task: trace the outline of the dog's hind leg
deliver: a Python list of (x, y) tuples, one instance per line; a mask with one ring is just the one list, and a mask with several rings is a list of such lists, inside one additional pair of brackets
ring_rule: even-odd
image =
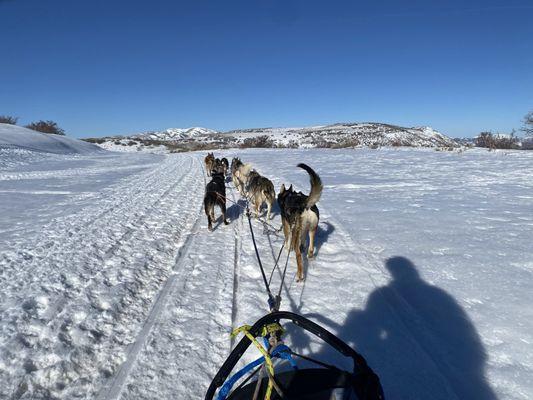
[(297, 267), (297, 282), (300, 282), (304, 280), (303, 265), (302, 251), (301, 250), (300, 240), (297, 240), (295, 244), (294, 249), (296, 255)]
[(266, 219), (269, 220), (270, 220), (271, 210), (272, 206), (272, 202), (271, 200), (267, 200), (266, 202), (267, 206), (267, 214)]
[(257, 218), (259, 218), (259, 215), (262, 203), (261, 200), (260, 196), (256, 195), (254, 198), (255, 216)]
[(314, 258), (314, 244), (316, 233), (317, 233), (318, 225), (313, 229), (310, 229), (309, 232), (309, 246), (307, 255), (308, 259), (310, 259)]
[(221, 204), (220, 203), (220, 207), (222, 214), (223, 221), (225, 225), (228, 225), (230, 223), (227, 220), (226, 215), (227, 211), (225, 202)]
[(299, 248), (297, 250), (296, 248), (297, 267), (297, 282), (300, 282), (304, 280), (303, 265), (302, 253), (301, 252)]
[(297, 266), (297, 282), (300, 282), (304, 280), (303, 261), (301, 247), (301, 242), (302, 242), (301, 238), (302, 230), (301, 221), (297, 221), (291, 230), (291, 247), (294, 251), (296, 256)]
[[(210, 214), (211, 223), (212, 223), (216, 221), (215, 216), (215, 205), (213, 205), (215, 204), (211, 205)], [(213, 230), (212, 225), (210, 230)]]
[(208, 230), (211, 231), (213, 230), (212, 225), (213, 220), (214, 222), (213, 213), (213, 209), (214, 207), (206, 202), (204, 202), (204, 207), (208, 222)]
[(282, 219), (282, 225), (284, 233), (285, 240), (285, 244), (284, 245), (287, 251), (290, 251), (290, 241), (289, 243), (290, 235), (290, 226), (288, 222), (284, 219)]

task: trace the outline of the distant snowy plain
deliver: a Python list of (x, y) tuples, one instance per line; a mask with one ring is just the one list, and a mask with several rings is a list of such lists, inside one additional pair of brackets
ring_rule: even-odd
[[(243, 209), (232, 201), (228, 205), (231, 224), (208, 232), (201, 205), (206, 177), (202, 167), (203, 153), (159, 154), (98, 152), (54, 154), (0, 145), (0, 398), (43, 399), (100, 399), (203, 398), (207, 385), (231, 349), (230, 329), (253, 322), (266, 312), (266, 300)], [(295, 259), (289, 261), (289, 273), (283, 292), (282, 309), (296, 311), (326, 326), (362, 353), (381, 378), (387, 399), (526, 399), (533, 398), (533, 152), (469, 150), (463, 153), (401, 148), (375, 150), (269, 150), (257, 149), (214, 152), (218, 156), (239, 156), (273, 181), (277, 191), (283, 182), (308, 193), (308, 176), (294, 165), (303, 161), (317, 170), (324, 183), (316, 259), (306, 261), (306, 282), (295, 283)], [(283, 239), (259, 221), (253, 222), (264, 264), (269, 271)], [(347, 363), (322, 345), (290, 328), (286, 343), (297, 351)], [(243, 205), (234, 189), (228, 184), (228, 197)], [(278, 210), (270, 224), (280, 226)], [(273, 286), (279, 284), (279, 272), (274, 273)], [(244, 360), (256, 357), (251, 351)]]

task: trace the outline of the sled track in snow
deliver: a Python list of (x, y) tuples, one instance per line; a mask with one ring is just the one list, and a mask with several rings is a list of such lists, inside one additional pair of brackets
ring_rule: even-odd
[[(234, 222), (234, 263), (233, 289), (232, 290), (233, 294), (231, 316), (231, 332), (236, 328), (236, 322), (238, 310), (238, 299), (239, 281), (240, 269), (239, 265), (240, 259), (240, 254), (242, 251), (242, 235), (243, 217), (243, 213), (238, 206), (239, 202), (235, 195), (235, 189), (231, 186), (231, 198), (236, 205), (238, 216)], [(230, 338), (230, 348), (233, 348), (236, 339), (232, 336)]]
[[(77, 373), (79, 366), (70, 363), (78, 357), (88, 357), (84, 353), (94, 345), (95, 360), (85, 359), (81, 373), (87, 374), (86, 368), (95, 368), (90, 374), (94, 380), (84, 383), (91, 385), (82, 389), (90, 394), (94, 383), (107, 373), (120, 358), (122, 343), (128, 343), (137, 326), (137, 318), (143, 315), (147, 297), (160, 288), (160, 282), (168, 273), (165, 269), (165, 260), (175, 256), (175, 243), (184, 231), (188, 218), (175, 208), (176, 201), (182, 198), (182, 205), (197, 203), (194, 193), (183, 193), (177, 190), (181, 185), (192, 188), (197, 176), (191, 167), (195, 161), (191, 156), (176, 158), (170, 158), (153, 171), (122, 182), (118, 187), (118, 193), (126, 192), (121, 196), (113, 196), (114, 190), (93, 208), (87, 218), (67, 217), (49, 225), (44, 232), (53, 232), (45, 240), (45, 245), (32, 250), (32, 256), (26, 256), (24, 250), (12, 258), (5, 257), (0, 261), (23, 265), (23, 272), (30, 275), (23, 282), (28, 288), (36, 287), (28, 292), (41, 296), (42, 288), (46, 288), (47, 308), (38, 315), (33, 317), (34, 308), (13, 297), (3, 302), (2, 319), (6, 327), (15, 326), (22, 330), (17, 335), (23, 340), (32, 340), (32, 330), (25, 331), (28, 321), (49, 331), (50, 337), (59, 339), (41, 350), (39, 343), (31, 349), (20, 348), (19, 352), (30, 361), (35, 351), (71, 354), (71, 362), (57, 364), (58, 374)], [(21, 279), (6, 279), (15, 268), (4, 268), (0, 279), (9, 285), (20, 285)], [(70, 322), (81, 306), (90, 312), (80, 324)], [(50, 267), (41, 269), (41, 274), (33, 274), (33, 266), (45, 261)], [(18, 374), (24, 374), (13, 364), (11, 381), (16, 385)], [(101, 205), (109, 200), (111, 204), (102, 212)], [(14, 336), (14, 350), (21, 346)], [(176, 172), (180, 170), (190, 171), (180, 176)], [(50, 381), (51, 389), (59, 382)], [(204, 188), (196, 189), (198, 195)], [(180, 177), (172, 182), (172, 176)], [(91, 345), (85, 341), (95, 341)]]
[[(164, 283), (156, 298), (152, 307), (141, 329), (134, 342), (128, 347), (126, 358), (111, 383), (106, 385), (101, 389), (97, 398), (99, 400), (110, 400), (119, 398), (124, 385), (130, 374), (139, 354), (145, 345), (146, 341), (153, 329), (155, 324), (159, 317), (161, 312), (167, 301), (168, 296), (172, 293), (175, 286), (185, 272), (183, 261), (190, 248), (195, 232), (199, 229), (201, 218), (202, 208), (201, 206), (196, 215), (194, 223), (184, 242), (177, 252), (175, 259), (175, 264), (173, 268), (173, 272)], [(204, 176), (204, 184), (205, 182), (205, 175), (200, 163), (200, 168)]]
[[(130, 355), (126, 367), (128, 372), (117, 378), (113, 389), (99, 399), (147, 399), (156, 397), (165, 398), (192, 398), (190, 394), (203, 392), (218, 366), (228, 354), (231, 344), (229, 334), (234, 323), (232, 315), (236, 313), (236, 292), (238, 285), (240, 242), (239, 233), (242, 217), (235, 218), (237, 209), (233, 208), (228, 215), (233, 226), (226, 226), (219, 220), (213, 232), (208, 232), (205, 226), (201, 207), (195, 224), (176, 261), (175, 272), (159, 296), (150, 321), (139, 338), (134, 357)], [(152, 389), (150, 383), (156, 376), (158, 381), (158, 389)]]
[[(120, 226), (136, 225), (134, 218), (143, 218), (142, 209), (135, 209), (132, 205), (137, 204), (140, 198), (153, 188), (156, 181), (154, 177), (166, 171), (167, 167), (162, 171), (157, 168), (139, 177), (135, 175), (127, 180), (126, 190), (115, 191), (115, 186), (105, 190), (102, 194), (106, 200), (110, 198), (110, 205), (104, 210), (100, 210), (101, 204), (87, 207), (75, 215), (60, 219), (42, 228), (42, 232), (60, 232), (60, 235), (54, 235), (50, 237), (46, 235), (35, 237), (31, 246), (25, 246), (31, 250), (19, 250), (17, 254), (10, 254), (10, 252), (3, 256), (1, 262), (13, 267), (25, 264), (26, 271), (29, 268), (33, 269), (42, 262), (51, 259), (64, 250), (65, 243), (69, 241), (69, 254), (73, 250), (84, 246), (87, 237), (91, 232), (93, 226), (107, 215), (119, 214), (122, 219), (121, 223), (117, 220), (115, 225)], [(146, 188), (146, 191), (135, 190), (135, 188)], [(122, 238), (115, 238), (111, 240), (118, 241)]]

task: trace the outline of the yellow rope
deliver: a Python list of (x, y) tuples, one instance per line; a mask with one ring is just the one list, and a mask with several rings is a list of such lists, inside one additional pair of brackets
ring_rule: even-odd
[(264, 400), (270, 400), (273, 385), (274, 369), (272, 361), (270, 356), (263, 346), (260, 343), (249, 331), (251, 327), (250, 325), (243, 325), (232, 332), (231, 336), (234, 337), (241, 332), (245, 334), (250, 340), (258, 349), (264, 357), (268, 372), (269, 380)]

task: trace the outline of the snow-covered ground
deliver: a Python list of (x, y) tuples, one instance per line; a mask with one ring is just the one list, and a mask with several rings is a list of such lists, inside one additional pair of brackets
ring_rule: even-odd
[[(209, 382), (231, 349), (230, 329), (254, 321), (266, 312), (266, 300), (245, 217), (239, 205), (228, 203), (231, 224), (208, 232), (201, 204), (206, 180), (202, 165), (204, 153), (158, 154), (101, 152), (83, 156), (66, 155), (12, 162), (20, 148), (1, 152), (0, 185), (0, 398), (34, 399), (47, 398), (148, 399), (159, 398), (202, 399)], [(381, 378), (388, 399), (527, 399), (533, 397), (533, 310), (533, 168), (533, 153), (470, 151), (461, 153), (411, 149), (309, 150), (252, 150), (219, 152), (215, 155), (240, 156), (273, 180), (277, 191), (282, 183), (293, 183), (304, 192), (308, 192), (308, 176), (294, 165), (302, 161), (314, 167), (326, 185), (319, 206), (321, 213), (317, 259), (306, 262), (307, 278), (304, 284), (295, 282), (295, 261), (291, 258), (281, 308), (301, 312), (332, 330), (362, 353)], [(280, 235), (253, 221), (264, 264), (269, 270), (282, 242)], [(287, 343), (297, 351), (328, 359), (336, 356), (316, 342), (290, 329)], [(228, 188), (228, 197), (239, 202), (236, 191)], [(279, 227), (279, 212), (270, 223)], [(279, 281), (279, 273), (274, 273), (274, 287)]]

